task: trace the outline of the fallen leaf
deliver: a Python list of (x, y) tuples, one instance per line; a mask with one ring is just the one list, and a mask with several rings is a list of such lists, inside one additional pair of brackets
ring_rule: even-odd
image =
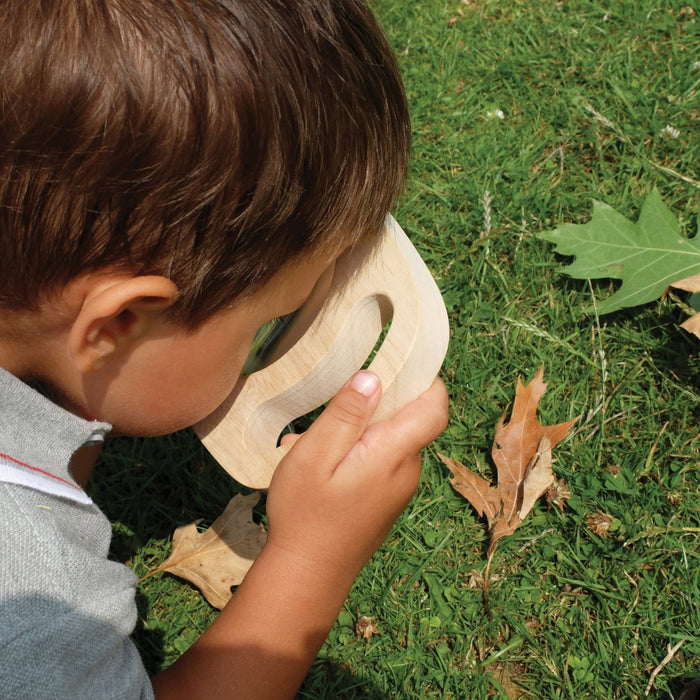
[(232, 596), (231, 587), (241, 583), (248, 570), (266, 542), (267, 534), (263, 526), (253, 522), (252, 510), (260, 498), (259, 493), (253, 493), (247, 496), (239, 495), (234, 496), (221, 514), (208, 529), (200, 533), (197, 528), (198, 521), (177, 528), (173, 535), (173, 546), (171, 555), (164, 563), (150, 574), (166, 571), (186, 580), (198, 587), (209, 603), (221, 610)]
[(681, 327), (688, 332), (700, 337), (700, 312), (688, 318), (685, 322), (681, 324)]
[(489, 526), (490, 540), (487, 555), (487, 563), (483, 581), (484, 600), (488, 615), (492, 618), (488, 597), (488, 587), (492, 559), (498, 542), (504, 537), (512, 534), (526, 517), (536, 502), (555, 483), (551, 453), (553, 447), (565, 437), (578, 418), (551, 426), (544, 426), (537, 421), (536, 413), (539, 401), (548, 387), (543, 381), (543, 366), (528, 385), (524, 385), (519, 378), (510, 419), (506, 424), (503, 413), (497, 425), (491, 454), (497, 469), (497, 486), (492, 486), (490, 482), (480, 477), (456, 460), (440, 455), (441, 459), (452, 472), (451, 485), (468, 500), (481, 516), (485, 515)]
[(670, 286), (684, 291), (691, 292), (696, 292), (700, 291), (700, 273), (690, 277), (682, 279), (672, 283)]
[(516, 390), (516, 396), (509, 421), (505, 423), (503, 414), (497, 425), (491, 454), (497, 469), (497, 486), (478, 476), (458, 461), (440, 454), (441, 459), (453, 473), (451, 480), (452, 486), (468, 500), (481, 516), (486, 515), (490, 532), (489, 557), (501, 538), (513, 533), (525, 518), (538, 498), (545, 493), (555, 480), (551, 465), (551, 449), (565, 437), (578, 418), (552, 426), (542, 426), (536, 418), (537, 406), (548, 385), (543, 382), (544, 368), (541, 368), (531, 382), (525, 386), (519, 378)]
[(522, 484), (522, 501), (518, 510), (517, 514), (520, 521), (524, 520), (539, 497), (545, 493), (554, 481), (555, 477), (551, 465), (551, 442), (545, 434), (541, 439), (534, 457), (530, 461), (526, 474)]
[[(677, 289), (695, 294), (700, 293), (700, 273), (690, 277), (674, 282), (670, 286)], [(688, 332), (700, 337), (700, 313), (696, 313), (683, 322), (680, 327)]]
[(671, 211), (665, 206), (657, 189), (653, 189), (643, 202), (638, 222), (633, 223), (608, 205), (594, 200), (592, 218), (587, 224), (564, 224), (553, 230), (538, 235), (542, 238), (556, 244), (556, 251), (562, 254), (575, 256), (575, 261), (564, 268), (564, 272), (573, 277), (581, 279), (614, 278), (622, 279), (622, 285), (615, 293), (598, 304), (597, 311), (602, 314), (649, 302), (660, 298), (669, 286), (677, 286), (700, 274), (700, 237), (689, 239), (682, 235), (678, 221)]

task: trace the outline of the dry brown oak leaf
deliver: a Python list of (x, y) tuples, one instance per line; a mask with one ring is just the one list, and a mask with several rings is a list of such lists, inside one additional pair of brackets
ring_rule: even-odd
[[(700, 292), (700, 274), (673, 283), (670, 286), (681, 290), (693, 293)], [(693, 315), (680, 325), (681, 327), (688, 332), (700, 337), (700, 312)]]
[(552, 448), (565, 437), (578, 418), (552, 426), (541, 426), (536, 416), (538, 404), (547, 387), (543, 380), (544, 370), (543, 366), (529, 384), (525, 385), (518, 379), (515, 398), (509, 422), (505, 423), (505, 412), (497, 423), (491, 455), (497, 469), (497, 486), (475, 474), (459, 462), (443, 455), (439, 457), (452, 472), (451, 485), (468, 500), (481, 516), (486, 515), (490, 533), (488, 557), (491, 557), (498, 541), (502, 538), (513, 533), (525, 518), (538, 499), (554, 481), (551, 453)]
[(166, 571), (186, 580), (197, 587), (212, 606), (221, 610), (232, 596), (231, 587), (240, 584), (248, 570), (266, 542), (267, 534), (263, 526), (253, 522), (252, 510), (261, 496), (257, 492), (246, 496), (239, 494), (233, 497), (222, 513), (206, 531), (200, 533), (197, 529), (198, 521), (177, 528), (173, 535), (173, 546), (171, 555), (160, 567), (151, 573)]

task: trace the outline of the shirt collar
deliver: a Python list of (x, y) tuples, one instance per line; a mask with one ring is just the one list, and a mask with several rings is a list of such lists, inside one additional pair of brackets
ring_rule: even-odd
[(45, 396), (0, 367), (0, 456), (6, 461), (28, 472), (40, 473), (79, 488), (70, 471), (70, 460), (75, 451), (91, 439), (102, 439), (112, 429), (108, 423), (85, 420), (63, 409)]

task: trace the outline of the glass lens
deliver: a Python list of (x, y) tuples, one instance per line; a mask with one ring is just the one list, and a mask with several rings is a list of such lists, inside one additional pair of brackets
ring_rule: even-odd
[(248, 356), (241, 372), (244, 375), (252, 374), (266, 366), (268, 357), (298, 311), (295, 311), (287, 315), (270, 320), (259, 329), (256, 334)]

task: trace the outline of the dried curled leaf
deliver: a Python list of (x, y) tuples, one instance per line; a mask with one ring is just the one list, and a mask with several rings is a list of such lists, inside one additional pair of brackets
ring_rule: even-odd
[[(696, 293), (700, 292), (700, 273), (693, 276), (673, 283), (671, 287), (682, 290), (687, 292)], [(686, 331), (700, 337), (700, 313), (695, 313), (686, 320), (681, 326)]]
[(497, 469), (497, 486), (493, 486), (457, 461), (440, 454), (441, 459), (453, 473), (452, 486), (468, 500), (481, 516), (486, 515), (490, 532), (489, 557), (501, 538), (513, 533), (525, 518), (538, 498), (546, 492), (555, 480), (551, 465), (551, 449), (565, 437), (578, 418), (552, 426), (542, 426), (536, 418), (537, 406), (548, 385), (543, 382), (543, 367), (528, 385), (523, 385), (519, 378), (510, 419), (506, 424), (503, 415), (496, 426), (492, 457)]
[(570, 498), (570, 493), (567, 483), (562, 479), (557, 479), (556, 477), (546, 492), (546, 498), (549, 506), (556, 506), (563, 512), (566, 502)]
[(212, 606), (222, 609), (231, 597), (231, 587), (241, 583), (248, 570), (266, 542), (267, 534), (262, 525), (253, 523), (252, 510), (260, 498), (258, 492), (247, 496), (239, 495), (234, 496), (221, 514), (206, 531), (200, 533), (196, 528), (199, 521), (177, 528), (173, 535), (173, 548), (170, 557), (152, 573), (166, 571), (184, 579), (197, 586)]
[(587, 516), (586, 521), (590, 530), (600, 537), (608, 537), (609, 531), (614, 519), (612, 515), (601, 511), (595, 513)]
[(539, 402), (547, 387), (543, 380), (543, 366), (530, 383), (526, 386), (518, 379), (515, 398), (509, 422), (505, 423), (503, 414), (496, 427), (492, 451), (492, 457), (497, 469), (497, 485), (493, 486), (457, 461), (442, 455), (441, 459), (452, 472), (451, 485), (468, 500), (481, 516), (486, 515), (489, 526), (490, 540), (487, 556), (487, 564), (483, 582), (485, 604), (488, 614), (492, 617), (488, 597), (488, 585), (493, 554), (500, 539), (513, 533), (529, 513), (537, 499), (550, 489), (555, 482), (551, 453), (553, 447), (565, 437), (578, 418), (552, 426), (544, 426), (537, 421), (536, 413)]

